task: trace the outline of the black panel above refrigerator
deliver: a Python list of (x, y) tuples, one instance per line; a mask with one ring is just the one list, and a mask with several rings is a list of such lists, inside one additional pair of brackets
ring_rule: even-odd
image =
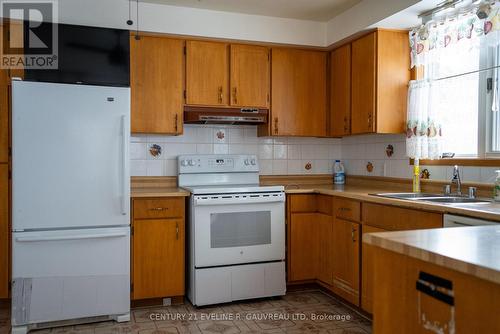
[[(58, 24), (58, 70), (36, 69), (25, 69), (24, 80), (35, 81), (65, 83), (78, 83), (92, 85), (115, 86), (130, 86), (130, 60), (129, 31), (125, 30), (95, 27), (62, 24)], [(29, 29), (25, 28), (25, 45), (27, 45)]]

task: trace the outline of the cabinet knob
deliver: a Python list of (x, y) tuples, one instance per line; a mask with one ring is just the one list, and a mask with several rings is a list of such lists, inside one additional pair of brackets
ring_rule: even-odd
[(164, 211), (169, 209), (165, 207), (154, 207), (156, 208), (151, 208), (150, 211)]
[(180, 224), (176, 223), (176, 240), (180, 239), (179, 238), (179, 225)]
[(372, 114), (368, 114), (368, 127), (370, 131), (372, 128)]
[(233, 103), (236, 104), (237, 104), (237, 87), (233, 87)]
[(223, 101), (223, 89), (221, 85), (218, 89), (218, 101), (221, 105)]

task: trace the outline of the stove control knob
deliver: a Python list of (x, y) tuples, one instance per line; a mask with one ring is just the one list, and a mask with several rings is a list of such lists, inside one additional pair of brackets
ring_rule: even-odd
[(245, 159), (244, 162), (244, 163), (246, 166), (250, 165), (250, 163), (249, 159)]
[(254, 166), (256, 165), (256, 160), (255, 159), (251, 159), (251, 165)]
[(195, 166), (195, 162), (193, 160), (189, 160), (188, 162), (189, 166)]
[(181, 160), (181, 166), (185, 167), (185, 166), (189, 165), (188, 164), (187, 160)]

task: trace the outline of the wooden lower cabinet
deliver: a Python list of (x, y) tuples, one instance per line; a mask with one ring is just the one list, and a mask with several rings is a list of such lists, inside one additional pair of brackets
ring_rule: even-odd
[(333, 266), (333, 291), (340, 296), (355, 305), (359, 305), (359, 294), (360, 270), (359, 266), (360, 262), (360, 224), (336, 218), (333, 224), (333, 252), (334, 257)]
[[(398, 333), (413, 334), (436, 333), (500, 333), (500, 319), (498, 315), (498, 302), (500, 298), (500, 285), (459, 272), (445, 268), (407, 256), (376, 247), (375, 250), (374, 281), (377, 287), (374, 291), (373, 324), (373, 333)], [(453, 307), (416, 289), (416, 283), (421, 272), (426, 273), (451, 282), (453, 291), (454, 303)], [(450, 328), (449, 321), (453, 319), (454, 328)], [(423, 316), (428, 321), (424, 327)]]
[(373, 247), (362, 243), (362, 234), (389, 231), (434, 228), (442, 227), (442, 214), (398, 207), (358, 201), (351, 199), (318, 194), (295, 194), (288, 196), (288, 264), (288, 283), (317, 282), (339, 296), (369, 313), (372, 313), (375, 286), (373, 281), (375, 256)]
[(316, 213), (296, 213), (291, 215), (290, 228), (290, 250), (289, 254), (290, 258), (289, 281), (296, 281), (313, 280), (317, 278), (319, 249), (318, 240), (317, 216)]
[[(133, 229), (132, 240), (132, 272), (131, 276), (132, 282), (132, 300), (164, 297), (183, 296), (185, 291), (185, 231), (184, 210), (176, 217), (168, 217), (172, 213), (160, 210), (161, 206), (150, 208), (151, 212), (164, 212), (165, 217), (146, 219), (140, 219), (134, 218), (132, 225)], [(154, 202), (161, 203), (162, 200), (134, 200), (134, 209), (140, 207), (139, 212), (150, 203)], [(178, 205), (183, 205), (185, 199), (177, 198)], [(171, 200), (167, 200), (166, 204), (171, 204)]]
[[(367, 313), (372, 313), (373, 293), (374, 286), (373, 281), (374, 270), (373, 251), (374, 253), (373, 247), (363, 242), (362, 247), (362, 275), (361, 302), (361, 306)], [(388, 230), (386, 230), (368, 225), (362, 225), (362, 235), (369, 233), (373, 233), (384, 232)]]
[[(390, 231), (414, 230), (419, 229), (438, 228), (443, 227), (442, 214), (424, 211), (371, 203), (362, 203), (362, 213), (363, 221), (362, 230), (363, 234)], [(373, 313), (373, 298), (375, 286), (374, 283), (374, 251), (372, 246), (363, 243), (362, 248), (362, 275), (361, 279), (362, 283), (361, 300), (361, 305), (362, 309), (369, 313)]]
[(9, 238), (10, 233), (9, 224), (9, 193), (8, 164), (0, 164), (0, 299), (7, 298), (9, 297), (9, 259), (10, 255)]
[(333, 263), (334, 259), (333, 244), (333, 217), (325, 214), (317, 213), (318, 245), (319, 248), (318, 253), (318, 264), (317, 279), (326, 284), (330, 286), (333, 284)]

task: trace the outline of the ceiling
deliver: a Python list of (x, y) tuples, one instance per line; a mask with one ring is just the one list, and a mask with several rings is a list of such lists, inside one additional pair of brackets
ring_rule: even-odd
[(197, 8), (204, 9), (259, 15), (317, 21), (327, 21), (360, 2), (362, 0), (141, 0), (144, 2), (157, 3), (176, 6)]

